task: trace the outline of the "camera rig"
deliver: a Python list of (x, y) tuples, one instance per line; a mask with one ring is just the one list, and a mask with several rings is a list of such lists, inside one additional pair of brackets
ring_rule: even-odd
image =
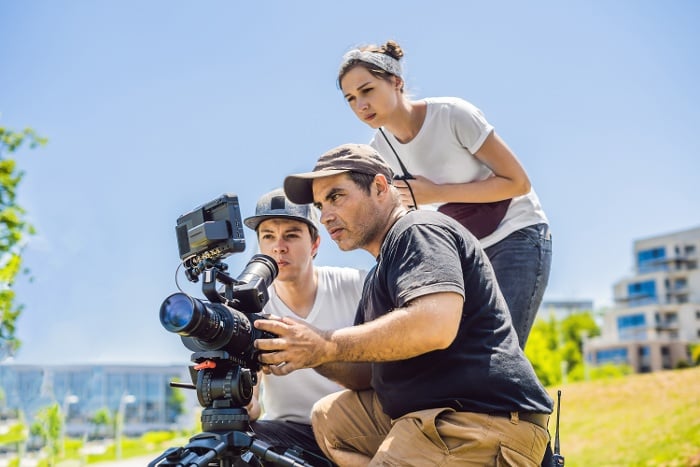
[(254, 255), (241, 273), (235, 279), (226, 273), (228, 266), (220, 260), (246, 248), (237, 195), (225, 194), (177, 218), (176, 233), (180, 256), (187, 278), (194, 283), (203, 275), (202, 290), (207, 302), (181, 292), (172, 294), (160, 306), (160, 321), (166, 330), (180, 335), (184, 346), (193, 351), (189, 369), (192, 385), (170, 382), (173, 387), (196, 389), (199, 403), (204, 407), (201, 418), (203, 432), (192, 437), (186, 446), (170, 448), (150, 463), (148, 467), (163, 466), (257, 466), (270, 464), (288, 466), (312, 466), (303, 458), (304, 453), (294, 449), (279, 453), (266, 443), (255, 439), (255, 434), (250, 430), (249, 417), (245, 407), (250, 402), (260, 366), (254, 344), (255, 339), (275, 336), (256, 330), (253, 325), (269, 298), (267, 290), (279, 272), (276, 262), (267, 255)]

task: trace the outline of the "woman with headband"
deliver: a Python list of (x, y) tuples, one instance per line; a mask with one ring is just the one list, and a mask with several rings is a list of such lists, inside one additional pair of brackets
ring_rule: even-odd
[(405, 94), (400, 61), (404, 54), (400, 46), (394, 41), (388, 41), (382, 46), (368, 46), (345, 53), (338, 75), (338, 85), (352, 110), (361, 121), (378, 130), (370, 144), (386, 159), (397, 175), (396, 185), (401, 193), (402, 202), (408, 206), (436, 208), (459, 221), (481, 242), (493, 266), (498, 282), (510, 311), (521, 348), (524, 348), (548, 282), (551, 260), (551, 240), (548, 221), (526, 172), (513, 152), (499, 136), (478, 108), (463, 99), (452, 97), (437, 97), (412, 100)]

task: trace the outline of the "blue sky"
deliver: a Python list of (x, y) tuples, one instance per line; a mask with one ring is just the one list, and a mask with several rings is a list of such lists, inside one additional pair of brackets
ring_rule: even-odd
[[(397, 40), (407, 53), (404, 65), (408, 91), (415, 97), (459, 95), (477, 105), (521, 159), (551, 221), (554, 238), (554, 260), (546, 299), (591, 299), (599, 308), (611, 304), (613, 283), (632, 273), (632, 241), (700, 225), (699, 204), (700, 53), (700, 4), (694, 1), (575, 1), (333, 2), (133, 1), (105, 2), (1, 1), (0, 7), (0, 125), (13, 129), (31, 126), (50, 140), (46, 147), (16, 154), (25, 175), (19, 198), (39, 232), (25, 248), (25, 261), (35, 280), (17, 283), (18, 300), (26, 306), (17, 332), (23, 344), (15, 363), (189, 363), (189, 351), (160, 325), (157, 312), (163, 299), (176, 290), (175, 275), (179, 260), (174, 231), (177, 216), (226, 192), (238, 194), (244, 217), (252, 214), (258, 196), (280, 185), (286, 174), (310, 170), (318, 156), (327, 149), (346, 142), (368, 142), (373, 131), (354, 117), (334, 84), (341, 55), (354, 45)], [(365, 251), (342, 253), (325, 235), (317, 263), (370, 267), (373, 259)], [(227, 258), (234, 276), (257, 250), (253, 231), (247, 231), (247, 251)], [(178, 279), (184, 290), (201, 297), (200, 285)]]

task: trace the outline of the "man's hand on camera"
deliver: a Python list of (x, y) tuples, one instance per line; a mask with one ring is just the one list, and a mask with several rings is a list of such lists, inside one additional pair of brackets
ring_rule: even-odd
[(324, 332), (317, 329), (301, 321), (284, 317), (286, 318), (268, 320), (264, 319), (257, 320), (254, 324), (257, 329), (272, 333), (279, 337), (268, 339), (257, 339), (254, 346), (260, 351), (259, 360), (263, 365), (262, 369), (265, 374), (285, 375), (299, 369), (316, 367), (328, 361), (328, 353), (329, 344)]

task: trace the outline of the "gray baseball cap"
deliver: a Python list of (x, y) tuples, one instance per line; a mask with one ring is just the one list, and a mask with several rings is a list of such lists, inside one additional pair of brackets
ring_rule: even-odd
[(268, 219), (279, 218), (287, 218), (301, 221), (306, 223), (317, 229), (319, 228), (317, 215), (315, 209), (309, 204), (296, 204), (287, 199), (282, 188), (278, 188), (262, 196), (258, 201), (256, 207), (255, 215), (244, 219), (244, 224), (251, 229), (256, 230), (261, 222)]
[(383, 174), (390, 183), (394, 175), (391, 168), (373, 147), (365, 144), (344, 144), (328, 151), (319, 158), (312, 172), (289, 175), (284, 179), (284, 191), (289, 199), (298, 203), (309, 203), (313, 202), (312, 184), (314, 179), (349, 172), (356, 172), (370, 175)]

